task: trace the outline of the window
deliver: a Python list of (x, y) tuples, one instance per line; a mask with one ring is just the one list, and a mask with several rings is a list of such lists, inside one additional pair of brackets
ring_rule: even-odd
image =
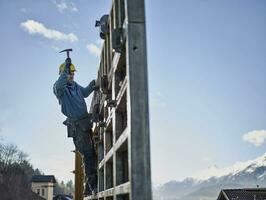
[(46, 195), (45, 194), (45, 190), (43, 188), (42, 190), (42, 196)]
[(37, 189), (37, 194), (40, 195), (40, 189)]

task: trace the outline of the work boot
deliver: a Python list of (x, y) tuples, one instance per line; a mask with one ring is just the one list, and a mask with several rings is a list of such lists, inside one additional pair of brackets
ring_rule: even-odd
[(90, 196), (94, 193), (89, 189), (86, 189), (84, 192), (84, 196)]
[(88, 182), (87, 182), (84, 189), (84, 196), (89, 196), (93, 194), (93, 193), (90, 186)]
[(88, 177), (89, 181), (88, 180), (90, 187), (91, 191), (95, 194), (98, 192), (97, 185), (97, 175), (96, 174)]
[(97, 185), (93, 185), (92, 187), (91, 185), (91, 190), (94, 195), (97, 194), (98, 190)]

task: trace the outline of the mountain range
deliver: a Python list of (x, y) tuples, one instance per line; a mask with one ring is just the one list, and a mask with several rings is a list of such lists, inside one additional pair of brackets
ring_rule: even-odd
[(266, 152), (265, 154), (253, 160), (243, 162), (239, 162), (229, 167), (224, 168), (220, 169), (213, 167), (205, 171), (199, 176), (187, 178), (181, 181), (170, 181), (166, 183), (153, 188), (153, 192), (154, 200), (216, 200), (218, 196), (221, 189), (238, 188), (247, 188), (262, 187), (266, 187)]

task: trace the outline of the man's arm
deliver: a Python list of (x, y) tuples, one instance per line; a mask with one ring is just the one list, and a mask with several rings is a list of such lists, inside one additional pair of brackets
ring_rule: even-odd
[(80, 85), (82, 93), (84, 97), (85, 98), (89, 96), (94, 90), (98, 89), (98, 86), (96, 86), (95, 81), (96, 80), (92, 80), (88, 86), (84, 88), (81, 86)]
[(63, 95), (67, 85), (69, 70), (69, 65), (65, 65), (67, 66), (65, 67), (63, 72), (60, 75), (58, 79), (55, 83), (53, 87), (53, 91), (57, 98), (61, 97)]

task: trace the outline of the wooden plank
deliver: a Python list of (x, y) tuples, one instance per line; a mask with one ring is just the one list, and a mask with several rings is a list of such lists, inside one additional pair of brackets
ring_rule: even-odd
[(118, 105), (119, 105), (125, 92), (127, 88), (127, 75), (124, 80), (118, 93), (116, 98), (117, 104)]
[(97, 199), (110, 196), (115, 195), (113, 194), (119, 195), (124, 194), (128, 194), (130, 191), (130, 182), (126, 182), (128, 183), (125, 183), (115, 187), (116, 188), (111, 188), (107, 190), (97, 193), (99, 194), (89, 196), (84, 198), (84, 200), (90, 200)]
[(126, 194), (130, 192), (130, 182), (128, 182), (123, 184), (122, 184), (118, 186), (116, 186), (115, 190), (117, 195)]
[(120, 136), (118, 140), (117, 141), (114, 146), (116, 152), (119, 148), (120, 148), (123, 143), (124, 145), (124, 143), (128, 137), (128, 133), (129, 135), (127, 127)]
[(74, 170), (75, 176), (75, 199), (78, 200), (82, 200), (83, 198), (83, 193), (84, 189), (83, 184), (84, 180), (84, 176), (82, 164), (82, 158), (80, 153), (76, 150), (75, 151), (75, 172)]

